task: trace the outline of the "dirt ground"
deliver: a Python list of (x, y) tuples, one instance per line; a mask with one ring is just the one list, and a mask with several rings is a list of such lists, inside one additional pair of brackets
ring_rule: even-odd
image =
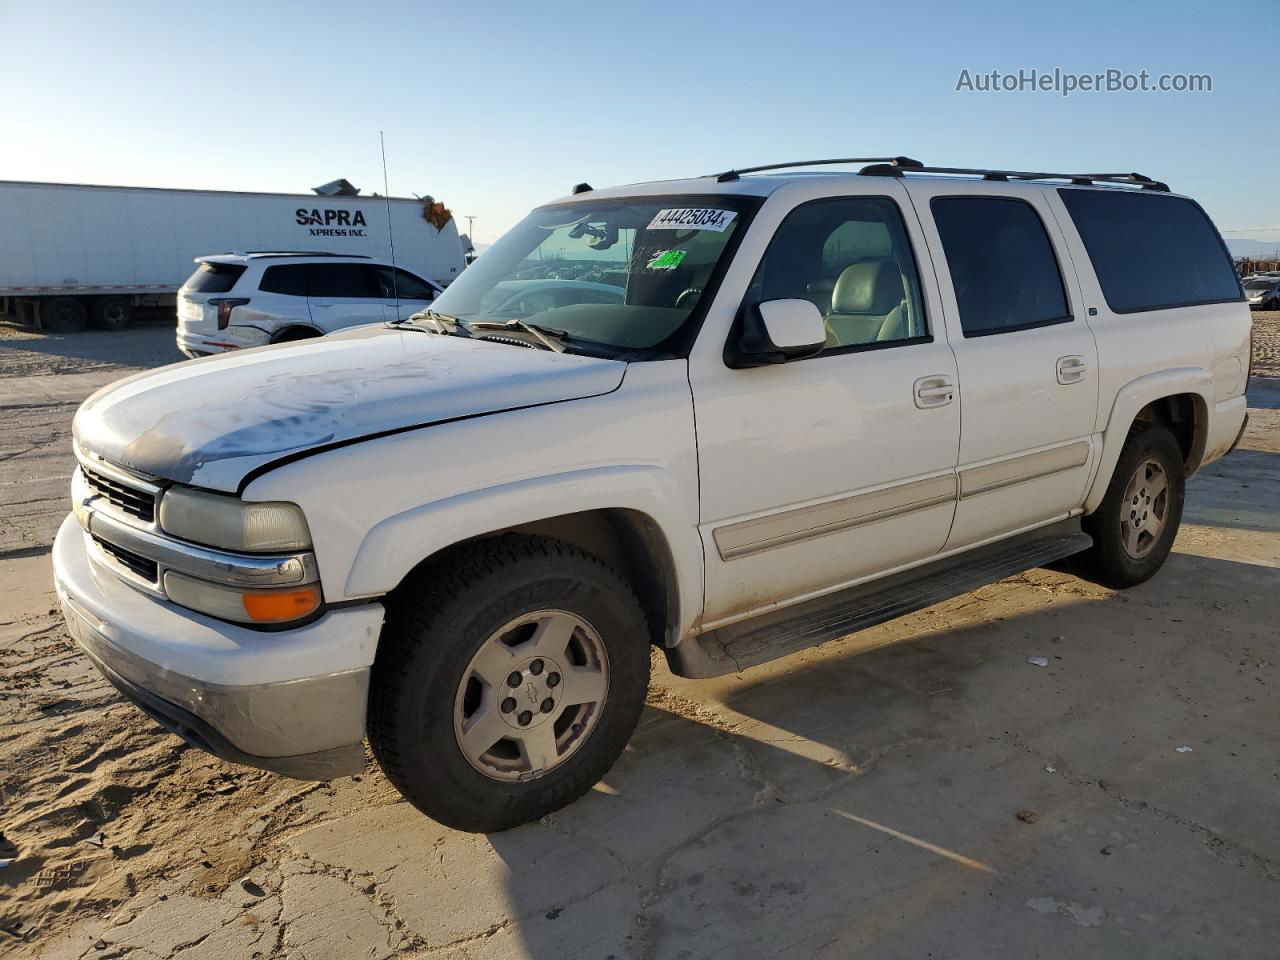
[(1191, 481), (1183, 529), (1166, 569), (1151, 582), (1121, 595), (1050, 570), (1031, 571), (905, 618), (738, 675), (696, 683), (671, 676), (658, 661), (648, 708), (623, 760), (586, 799), (538, 823), (492, 837), (455, 834), (409, 809), (370, 762), (362, 777), (311, 785), (231, 766), (182, 745), (121, 699), (72, 647), (55, 611), (47, 551), (66, 508), (71, 413), (94, 388), (135, 370), (178, 360), (171, 326), (46, 338), (0, 324), (0, 865), (0, 939), (0, 955), (49, 958), (515, 958), (969, 957), (1275, 957), (1280, 899), (1280, 681), (1275, 624), (1280, 621), (1280, 315), (1257, 315), (1250, 426), (1241, 449)]

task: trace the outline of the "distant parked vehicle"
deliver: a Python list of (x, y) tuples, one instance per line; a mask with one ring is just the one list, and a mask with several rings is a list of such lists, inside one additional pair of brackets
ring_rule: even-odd
[(219, 250), (321, 250), (347, 257), (393, 259), (399, 265), (443, 288), (465, 269), (462, 244), (454, 221), (442, 205), (423, 199), (185, 190), (0, 181), (0, 316), (56, 333), (75, 333), (90, 324), (114, 331), (128, 326), (139, 309), (174, 307), (177, 291), (191, 271), (192, 259)]
[(1242, 282), (1250, 308), (1258, 310), (1273, 310), (1280, 309), (1280, 276), (1261, 275), (1247, 279)]
[(442, 291), (440, 286), (402, 268), (366, 258), (317, 253), (265, 253), (229, 254), (196, 258), (199, 266), (179, 291), (177, 343), (180, 352), (192, 358), (248, 347), (306, 339), (357, 325), (403, 319), (426, 307)]

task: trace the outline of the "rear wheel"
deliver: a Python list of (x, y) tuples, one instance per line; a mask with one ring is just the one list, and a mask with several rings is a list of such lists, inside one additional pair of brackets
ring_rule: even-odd
[(1084, 519), (1083, 526), (1095, 543), (1080, 559), (1080, 572), (1106, 585), (1122, 589), (1144, 582), (1160, 570), (1171, 549), (1181, 520), (1185, 488), (1185, 470), (1180, 447), (1171, 432), (1162, 425), (1135, 428), (1125, 443), (1103, 502), (1095, 513)]
[(289, 327), (279, 333), (272, 339), (271, 343), (280, 343), (293, 342), (322, 336), (319, 332), (313, 329), (304, 327)]
[(54, 297), (41, 303), (40, 318), (43, 329), (56, 333), (72, 333), (84, 330), (88, 322), (88, 312), (82, 302), (72, 297)]
[(648, 629), (639, 602), (629, 586), (605, 563), (561, 541), (509, 534), (474, 545), (419, 576), (389, 605), (370, 688), (369, 737), (376, 758), (397, 789), (422, 812), (446, 825), (474, 832), (503, 830), (538, 818), (579, 798), (608, 771), (622, 751), (637, 722), (649, 681)]
[(93, 303), (92, 316), (94, 325), (101, 329), (115, 331), (122, 330), (130, 326), (132, 321), (132, 306), (127, 297), (113, 296), (98, 297)]

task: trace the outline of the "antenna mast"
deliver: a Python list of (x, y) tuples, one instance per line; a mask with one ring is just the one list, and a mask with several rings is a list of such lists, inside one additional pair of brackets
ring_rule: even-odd
[(385, 140), (383, 131), (379, 131), (382, 164), (384, 179), (384, 199), (386, 210), (392, 269), (393, 292), (396, 304), (396, 320), (400, 320), (400, 303), (398, 291), (398, 277), (396, 267), (396, 258), (392, 225), (385, 147)]

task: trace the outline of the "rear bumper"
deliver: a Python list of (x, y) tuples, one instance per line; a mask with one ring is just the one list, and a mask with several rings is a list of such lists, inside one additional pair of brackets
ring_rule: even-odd
[(265, 345), (270, 342), (270, 337), (266, 332), (255, 327), (232, 325), (223, 330), (207, 333), (197, 333), (184, 328), (180, 322), (177, 329), (176, 342), (179, 351), (191, 359), (241, 349)]
[(363, 740), (370, 668), (383, 614), (381, 605), (372, 604), (330, 611), (314, 622), (290, 631), (264, 633), (213, 620), (136, 590), (92, 562), (79, 524), (68, 516), (54, 543), (54, 577), (61, 608), (73, 638), (109, 681), (157, 721), (189, 743), (232, 762), (258, 767), (301, 779), (325, 779), (359, 773), (364, 765)]

